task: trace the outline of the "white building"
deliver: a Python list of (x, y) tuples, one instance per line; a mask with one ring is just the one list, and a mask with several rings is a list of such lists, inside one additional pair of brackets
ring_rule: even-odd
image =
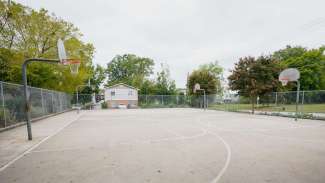
[(124, 107), (131, 108), (136, 108), (138, 105), (138, 89), (128, 85), (121, 83), (120, 83), (105, 88), (104, 98), (107, 103), (109, 108), (126, 108)]

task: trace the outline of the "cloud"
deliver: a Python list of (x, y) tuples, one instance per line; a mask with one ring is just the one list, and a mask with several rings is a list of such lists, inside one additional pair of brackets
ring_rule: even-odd
[(93, 43), (96, 49), (95, 62), (104, 65), (117, 54), (130, 53), (153, 58), (156, 62), (156, 67), (159, 68), (160, 63), (167, 63), (171, 71), (171, 75), (176, 81), (178, 87), (185, 87), (187, 73), (196, 68), (198, 65), (216, 60), (228, 71), (239, 57), (249, 55), (256, 56), (262, 54), (268, 54), (289, 44), (313, 47), (320, 46), (324, 37), (325, 25), (325, 10), (325, 1), (321, 0), (302, 1), (290, 0), (248, 0), (244, 1), (234, 0), (154, 0), (121, 0), (117, 1), (109, 0), (101, 0), (83, 1), (71, 0), (67, 1), (61, 0), (52, 1), (48, 0), (37, 1), (27, 0), (19, 0), (23, 4), (38, 9), (42, 7), (71, 22), (79, 27), (84, 36), (85, 41)]

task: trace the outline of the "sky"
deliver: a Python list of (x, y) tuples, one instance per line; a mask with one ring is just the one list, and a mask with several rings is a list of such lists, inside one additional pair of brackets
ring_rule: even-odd
[(229, 75), (230, 71), (239, 58), (245, 56), (252, 56), (267, 55), (288, 45), (299, 45), (310, 48), (318, 47), (325, 44), (325, 0), (319, 0), (199, 0), (93, 0), (89, 1), (73, 0), (17, 0), (22, 4), (37, 9), (44, 8), (78, 27), (83, 34), (83, 40), (93, 44), (96, 49), (94, 62), (104, 66), (117, 54), (133, 53), (139, 56), (152, 58), (155, 62), (155, 72), (159, 71), (161, 63), (168, 65), (171, 73), (171, 78), (175, 79), (178, 88), (185, 88), (187, 74), (202, 64), (217, 61), (225, 70), (225, 78)]

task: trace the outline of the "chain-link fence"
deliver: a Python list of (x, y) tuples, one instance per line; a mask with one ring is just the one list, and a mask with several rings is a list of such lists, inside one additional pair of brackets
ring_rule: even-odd
[[(182, 108), (186, 107), (199, 108), (204, 108), (204, 104), (209, 109), (242, 112), (252, 112), (252, 104), (249, 98), (244, 96), (240, 96), (235, 94), (230, 94), (226, 95), (207, 95), (205, 99), (203, 95), (192, 96), (182, 95), (139, 95), (137, 104), (139, 108), (172, 108), (177, 107)], [(94, 104), (98, 104), (99, 108), (105, 108), (101, 104), (105, 104), (104, 100), (95, 101), (96, 96), (89, 94), (85, 94), (71, 95), (61, 92), (43, 89), (39, 88), (29, 87), (30, 92), (31, 110), (31, 114), (32, 118), (36, 118), (50, 114), (61, 112), (70, 109), (73, 104), (78, 104), (84, 109), (90, 109), (94, 108)], [(3, 82), (0, 81), (0, 128), (7, 127), (25, 121), (23, 86), (21, 85)], [(297, 92), (276, 92), (259, 96), (254, 104), (254, 109), (255, 113), (260, 114), (287, 116), (296, 116), (296, 102)], [(317, 91), (300, 91), (299, 96), (298, 113), (300, 118), (308, 118), (325, 119), (325, 90)]]
[[(139, 95), (138, 100), (138, 104), (139, 108), (169, 108), (180, 107), (203, 108), (205, 104), (208, 109), (239, 112), (243, 112), (252, 113), (252, 103), (249, 97), (242, 96), (235, 94), (219, 95), (215, 94), (213, 95), (207, 95), (205, 100), (203, 95), (190, 96), (184, 95)], [(292, 91), (288, 92), (278, 92), (270, 93), (257, 97), (257, 99), (254, 103), (254, 110), (256, 114), (262, 114), (284, 116), (295, 117), (296, 113), (296, 103), (297, 93)], [(298, 118), (306, 118), (325, 119), (325, 90), (319, 90), (317, 91), (300, 91), (299, 95), (298, 112)]]
[[(276, 115), (283, 116), (287, 116), (294, 117), (296, 114), (296, 108), (297, 92), (291, 91), (289, 92), (276, 92), (258, 96), (256, 102), (254, 102), (254, 109), (255, 113), (260, 114)], [(299, 91), (298, 113), (299, 118), (308, 118), (325, 119), (325, 90), (319, 90), (317, 91)], [(252, 112), (252, 103), (248, 97), (241, 96), (235, 94), (225, 97), (218, 95), (208, 95), (207, 100), (208, 108), (212, 109), (228, 111), (249, 112)]]
[[(203, 95), (192, 96), (180, 95), (140, 95), (138, 99), (139, 108), (166, 108), (181, 107), (204, 108), (204, 104), (209, 109), (221, 110), (225, 111), (244, 112), (251, 113), (253, 105), (249, 97), (241, 96), (236, 94), (220, 95), (217, 94), (213, 95), (207, 95), (205, 100)], [(296, 106), (297, 92), (291, 91), (287, 92), (275, 92), (256, 97), (258, 98), (254, 103), (254, 112), (257, 114), (261, 114), (282, 116), (295, 117), (296, 115)], [(316, 91), (299, 91), (298, 115), (299, 118), (321, 119), (325, 119), (325, 90), (320, 90)]]
[(93, 105), (96, 103), (95, 99), (95, 95), (91, 94), (87, 94), (79, 93), (78, 94), (74, 94), (72, 98), (71, 103), (80, 107), (82, 108), (80, 109), (92, 109)]
[(184, 107), (189, 107), (190, 101), (191, 101), (189, 96), (184, 95), (139, 95), (138, 98), (138, 103), (139, 107), (144, 108), (165, 108)]
[[(20, 122), (24, 122), (26, 118), (24, 107), (24, 99), (23, 86), (21, 85), (10, 83), (0, 81), (0, 128), (8, 127), (15, 124)], [(32, 87), (29, 87), (31, 106), (31, 117), (36, 118), (44, 116), (50, 114), (61, 112), (67, 110), (71, 108), (72, 96), (68, 94), (61, 92), (44, 89)]]

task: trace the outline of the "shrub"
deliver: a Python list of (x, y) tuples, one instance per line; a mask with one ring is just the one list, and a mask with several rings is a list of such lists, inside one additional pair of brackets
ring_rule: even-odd
[(103, 109), (107, 109), (108, 107), (108, 106), (107, 102), (103, 102), (102, 104), (101, 102), (101, 108)]

